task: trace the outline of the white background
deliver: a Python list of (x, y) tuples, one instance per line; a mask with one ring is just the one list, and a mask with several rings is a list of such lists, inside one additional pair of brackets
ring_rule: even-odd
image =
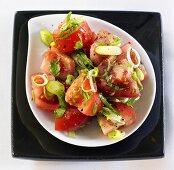
[[(0, 112), (0, 169), (17, 170), (47, 170), (45, 169), (53, 170), (58, 169), (64, 170), (68, 169), (99, 170), (113, 170), (111, 169), (124, 170), (128, 169), (131, 170), (149, 170), (153, 169), (162, 170), (162, 169), (167, 170), (173, 169), (174, 161), (173, 155), (174, 151), (174, 128), (173, 124), (174, 120), (173, 93), (174, 75), (173, 76), (174, 60), (174, 0), (118, 0), (92, 0), (94, 1), (86, 0), (27, 0), (12, 0), (14, 1), (0, 0), (0, 59), (1, 57), (0, 66), (0, 98), (1, 96)], [(160, 12), (162, 16), (163, 32), (164, 54), (164, 83), (165, 119), (165, 157), (160, 159), (142, 160), (126, 161), (84, 162), (72, 161), (74, 162), (66, 161), (37, 161), (21, 159), (12, 158), (11, 153), (11, 88), (12, 54), (12, 49), (13, 27), (15, 11), (24, 10), (67, 10), (77, 9), (82, 10), (110, 10), (145, 11)]]

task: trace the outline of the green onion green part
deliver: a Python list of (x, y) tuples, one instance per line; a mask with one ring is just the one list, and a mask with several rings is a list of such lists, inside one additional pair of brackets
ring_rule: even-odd
[(63, 116), (66, 110), (66, 108), (62, 108), (64, 107), (60, 108), (57, 108), (54, 112), (54, 116), (55, 118), (59, 118)]
[(66, 108), (65, 95), (65, 88), (63, 84), (58, 81), (54, 81), (53, 80), (49, 81), (46, 85), (46, 90), (51, 93), (56, 95), (58, 98), (59, 102), (61, 106), (62, 107)]
[(77, 68), (81, 70), (84, 69), (90, 69), (94, 68), (92, 61), (86, 56), (86, 54), (81, 51), (79, 53), (79, 51), (74, 54), (74, 59), (76, 66), (77, 67), (79, 67)]
[(50, 31), (46, 29), (42, 29), (41, 31), (40, 29), (40, 36), (41, 40), (46, 46), (50, 46), (50, 45), (53, 41), (53, 37), (51, 32)]
[(121, 140), (125, 135), (125, 133), (119, 130), (115, 130), (110, 132), (106, 135), (109, 137), (109, 138), (117, 140)]
[(72, 83), (75, 79), (75, 77), (73, 75), (69, 74), (68, 74), (65, 82), (67, 85), (71, 85)]
[(69, 131), (68, 134), (69, 137), (74, 138), (76, 137), (76, 135), (75, 131)]
[(59, 61), (52, 61), (50, 64), (50, 70), (54, 77), (57, 77), (59, 74), (60, 70), (60, 66)]
[(108, 107), (114, 114), (119, 115), (121, 114), (112, 107), (112, 106), (102, 94), (100, 92), (99, 96), (104, 105)]

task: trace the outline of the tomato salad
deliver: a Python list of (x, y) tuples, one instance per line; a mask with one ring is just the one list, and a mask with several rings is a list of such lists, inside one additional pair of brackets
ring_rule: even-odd
[(144, 66), (141, 62), (139, 53), (132, 47), (131, 42), (122, 45), (122, 40), (118, 36), (111, 33), (106, 30), (101, 30), (96, 33), (93, 32), (87, 22), (81, 17), (74, 18), (70, 11), (65, 19), (65, 20), (60, 23), (56, 29), (52, 32), (46, 29), (40, 30), (41, 41), (47, 46), (47, 50), (43, 54), (43, 60), (40, 67), (41, 71), (40, 73), (35, 73), (31, 75), (32, 93), (33, 100), (39, 109), (52, 113), (55, 119), (55, 130), (66, 132), (73, 132), (82, 128), (88, 125), (92, 119), (96, 119), (103, 134), (111, 138), (118, 140), (124, 137), (125, 133), (121, 128), (131, 126), (136, 120), (136, 113), (133, 108), (135, 102), (140, 98), (143, 87), (143, 81), (147, 78), (147, 73)]

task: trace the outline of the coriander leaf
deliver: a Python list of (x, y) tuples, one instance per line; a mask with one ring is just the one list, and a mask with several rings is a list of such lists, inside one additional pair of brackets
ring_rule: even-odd
[(54, 77), (55, 75), (55, 77), (59, 75), (60, 69), (59, 61), (52, 61), (50, 64), (50, 70), (53, 75)]
[(95, 103), (93, 110), (93, 114), (95, 114), (97, 112), (98, 108), (98, 107)]

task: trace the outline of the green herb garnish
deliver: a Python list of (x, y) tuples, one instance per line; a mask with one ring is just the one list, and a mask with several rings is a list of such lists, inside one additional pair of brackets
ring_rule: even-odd
[(86, 54), (81, 51), (79, 53), (79, 51), (74, 54), (74, 59), (76, 66), (77, 67), (79, 67), (77, 68), (81, 70), (84, 69), (90, 69), (94, 68), (92, 61), (86, 56)]
[(54, 116), (55, 118), (59, 118), (63, 116), (66, 110), (66, 108), (62, 108), (64, 107), (60, 108), (57, 108), (54, 112)]
[(93, 114), (95, 114), (97, 112), (98, 108), (98, 107), (95, 103), (93, 110)]
[(79, 28), (80, 24), (83, 20), (79, 18), (71, 18), (72, 12), (69, 12), (66, 18), (66, 22), (61, 26), (60, 31), (60, 35), (63, 36), (57, 39), (63, 40), (61, 39), (65, 39), (75, 32)]
[(72, 83), (75, 79), (75, 77), (73, 75), (69, 74), (68, 74), (65, 82), (67, 85), (71, 85)]
[(41, 31), (40, 29), (40, 36), (41, 40), (46, 46), (50, 46), (50, 45), (53, 41), (53, 37), (51, 32), (50, 31), (46, 29), (42, 29)]
[(114, 114), (119, 115), (121, 114), (112, 107), (112, 106), (102, 94), (100, 92), (99, 96), (104, 105), (108, 107)]
[(58, 81), (54, 81), (53, 80), (49, 81), (46, 85), (46, 90), (51, 93), (57, 96), (60, 104), (62, 106), (60, 107), (66, 108), (65, 95), (65, 89), (64, 85), (60, 82)]
[(54, 77), (57, 77), (59, 75), (60, 69), (59, 61), (52, 61), (50, 64), (50, 70)]
[(76, 42), (75, 46), (73, 47), (77, 50), (78, 50), (83, 48), (82, 35), (80, 34), (78, 34), (78, 36), (80, 40)]

